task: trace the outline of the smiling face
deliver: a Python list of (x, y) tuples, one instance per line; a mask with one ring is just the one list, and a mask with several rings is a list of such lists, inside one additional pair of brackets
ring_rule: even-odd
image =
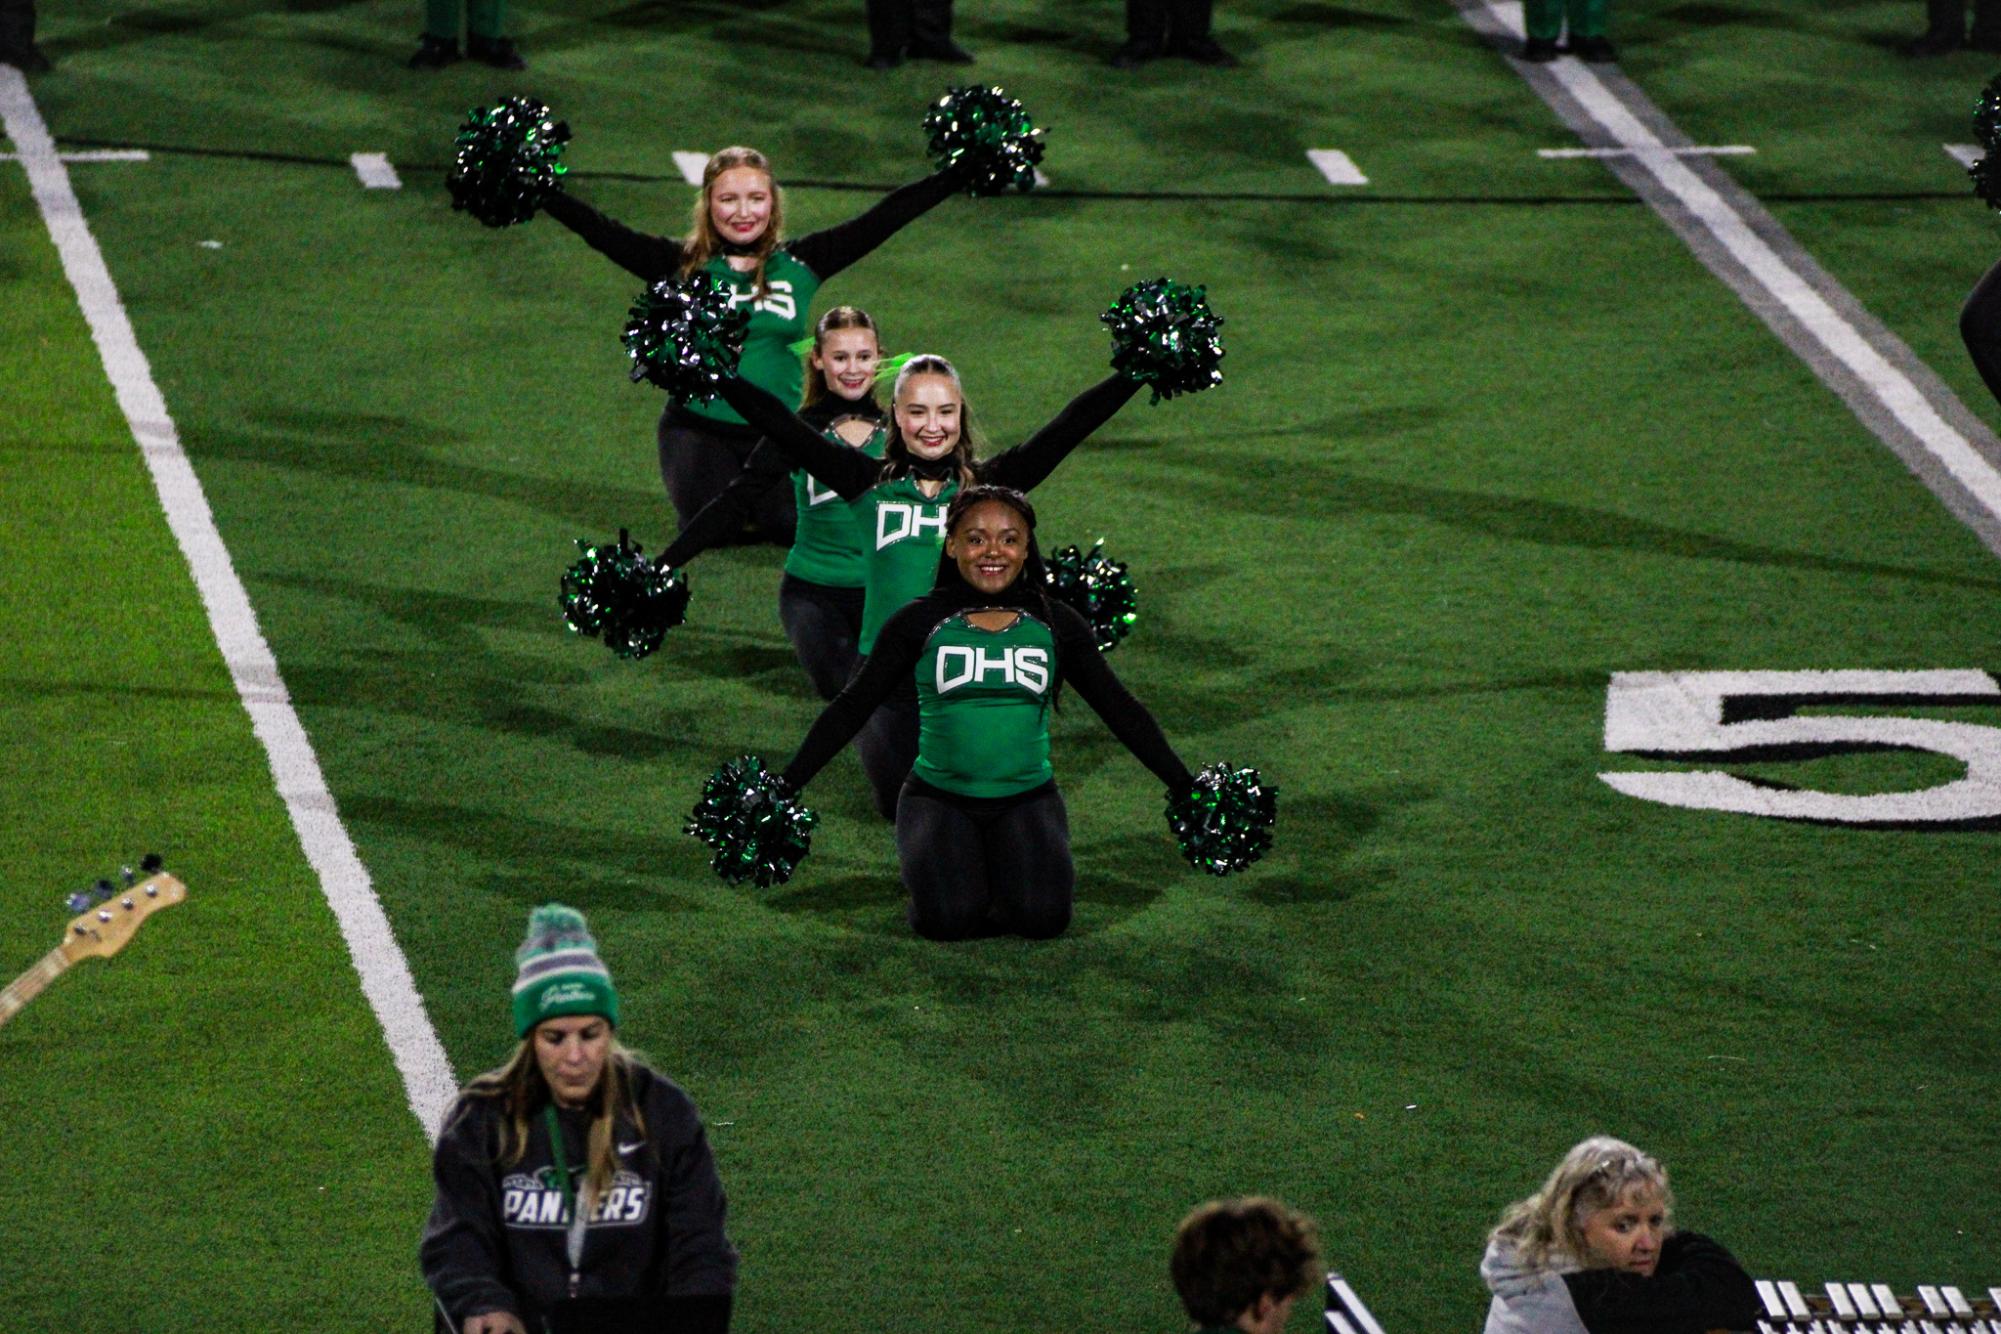
[(922, 373), (908, 376), (898, 391), (895, 403), (895, 419), (904, 444), (914, 457), (928, 461), (944, 458), (959, 442), (964, 403), (959, 387), (951, 377), (943, 374)]
[(579, 1015), (548, 1019), (537, 1025), (533, 1035), (534, 1052), (541, 1072), (557, 1103), (565, 1107), (581, 1107), (595, 1090), (607, 1060), (612, 1032), (610, 1023), (603, 1016)]
[(965, 581), (983, 594), (996, 595), (1013, 584), (1020, 574), (1028, 552), (1029, 528), (1023, 516), (1010, 506), (997, 500), (983, 500), (966, 509), (947, 538), (945, 552), (952, 558)]
[(828, 391), (847, 401), (860, 401), (870, 395), (880, 357), (880, 349), (875, 330), (863, 326), (829, 330), (821, 336), (812, 356), (813, 369), (822, 375)]
[(1585, 1217), (1582, 1229), (1592, 1264), (1646, 1277), (1653, 1276), (1666, 1230), (1666, 1204), (1659, 1192), (1646, 1187), (1636, 1187), (1616, 1203), (1599, 1209)]
[(721, 171), (711, 182), (708, 193), (709, 216), (716, 235), (728, 244), (744, 246), (755, 244), (770, 226), (775, 188), (769, 174), (756, 167), (738, 166)]

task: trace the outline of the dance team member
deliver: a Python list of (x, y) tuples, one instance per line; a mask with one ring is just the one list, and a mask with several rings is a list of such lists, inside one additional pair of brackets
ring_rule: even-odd
[[(676, 570), (709, 548), (732, 541), (762, 498), (789, 481), (797, 522), (779, 590), (779, 617), (796, 655), (822, 698), (832, 699), (852, 675), (857, 663), (867, 561), (851, 501), (824, 487), (770, 442), (761, 442), (729, 485), (685, 525), (655, 563)], [(799, 420), (819, 430), (830, 443), (847, 446), (879, 464), (886, 442), (886, 416), (876, 399), (876, 380), (881, 357), (879, 331), (870, 315), (854, 306), (838, 306), (817, 321)]]
[(669, 1328), (689, 1334), (723, 1334), (729, 1325), (738, 1256), (724, 1234), (725, 1197), (696, 1107), (680, 1088), (624, 1051), (616, 1038), (619, 998), (580, 913), (552, 903), (535, 910), (517, 960), (512, 1009), (519, 1044), (507, 1064), (472, 1080), (448, 1115), (433, 1158), (437, 1193), (421, 1246), (421, 1265), (441, 1311), (462, 1334), (520, 1334), (548, 1329), (620, 1332)]
[[(1039, 484), (1082, 442), (1137, 392), (1140, 383), (1117, 372), (1082, 393), (1030, 439), (990, 459), (979, 460), (971, 416), (956, 369), (944, 357), (926, 354), (913, 357), (898, 371), (892, 395), (893, 423), (881, 464), (829, 442), (770, 395), (741, 379), (723, 382), (722, 396), (813, 478), (852, 501), (867, 554), (866, 584), (859, 650), (865, 659), (889, 616), (933, 586), (946, 530), (946, 510), (956, 494), (977, 481), (1025, 492)], [(879, 813), (893, 820), (902, 786), (917, 751), (917, 700), (907, 687), (890, 695), (855, 740)]]
[(929, 940), (956, 940), (1000, 933), (1047, 939), (1063, 932), (1071, 919), (1075, 877), (1064, 805), (1050, 763), (1048, 717), (1063, 683), (1071, 684), (1124, 744), (1171, 790), (1187, 788), (1191, 776), (1153, 718), (1106, 666), (1089, 623), (1071, 607), (1047, 597), (1032, 508), (1021, 492), (975, 484), (955, 496), (945, 517), (946, 540), (930, 593), (902, 607), (882, 625), (860, 673), (818, 718), (781, 777), (796, 794), (900, 686), (914, 684), (919, 718), (918, 750), (895, 810), (897, 848), (911, 927)]
[(1187, 1315), (1203, 1334), (1278, 1334), (1284, 1328), (1298, 1299), (1319, 1280), (1318, 1236), (1311, 1220), (1273, 1199), (1254, 1197), (1212, 1201), (1196, 1208), (1179, 1224), (1173, 1242), (1169, 1270)]
[[(897, 189), (856, 218), (790, 242), (782, 238), (782, 197), (765, 156), (752, 148), (730, 147), (713, 154), (706, 165), (689, 235), (684, 239), (642, 234), (611, 220), (566, 191), (546, 199), (542, 209), (622, 267), (647, 282), (706, 271), (731, 288), (733, 304), (751, 306), (740, 365), (741, 375), (788, 403), (799, 401), (803, 369), (790, 347), (808, 335), (808, 310), (820, 285), (876, 249), (900, 229), (964, 187), (963, 172), (949, 168)], [(661, 473), (681, 525), (686, 525), (741, 469), (758, 435), (728, 404), (669, 400), (657, 432)], [(788, 545), (793, 538), (792, 496), (780, 490), (763, 499), (753, 517), (762, 540)]]
[(1984, 274), (1970, 294), (1962, 310), (1960, 321), (1962, 337), (1976, 367), (1997, 403), (2001, 403), (2001, 263), (1997, 263)]
[(1699, 1334), (1718, 1329), (1752, 1329), (1762, 1310), (1752, 1281), (1724, 1247), (1702, 1235), (1671, 1227), (1672, 1198), (1665, 1170), (1656, 1160), (1623, 1141), (1597, 1136), (1572, 1147), (1538, 1192), (1510, 1206), (1491, 1235), (1480, 1271), (1493, 1295), (1484, 1334)]

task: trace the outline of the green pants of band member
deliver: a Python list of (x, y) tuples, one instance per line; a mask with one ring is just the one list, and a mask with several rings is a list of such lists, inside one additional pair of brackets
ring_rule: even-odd
[(459, 39), (462, 16), (468, 21), (471, 35), (487, 39), (500, 39), (503, 35), (504, 0), (426, 0), (426, 35), (455, 42)]
[(1527, 35), (1532, 38), (1555, 39), (1562, 35), (1566, 16), (1571, 37), (1600, 37), (1606, 34), (1610, 0), (1525, 0), (1525, 24)]

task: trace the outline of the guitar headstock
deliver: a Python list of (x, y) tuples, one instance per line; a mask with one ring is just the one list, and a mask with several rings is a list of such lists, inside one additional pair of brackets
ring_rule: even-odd
[(98, 882), (95, 891), (72, 896), (69, 907), (78, 914), (69, 922), (59, 949), (71, 964), (87, 957), (108, 957), (120, 951), (146, 918), (161, 908), (184, 902), (186, 887), (173, 876), (158, 870), (160, 860), (150, 855), (141, 867), (152, 874), (140, 882), (129, 869), (125, 872), (126, 888), (115, 890), (107, 879)]

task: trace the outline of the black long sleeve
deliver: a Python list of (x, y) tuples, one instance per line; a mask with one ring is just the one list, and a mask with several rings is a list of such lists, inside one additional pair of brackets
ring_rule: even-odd
[(909, 679), (931, 629), (957, 605), (932, 594), (907, 605), (885, 622), (859, 672), (820, 714), (781, 775), (795, 793), (800, 790), (845, 746), (900, 683)]
[(895, 233), (964, 187), (963, 177), (955, 171), (938, 172), (890, 192), (869, 209), (846, 222), (810, 234), (786, 245), (790, 252), (825, 282), (884, 243)]
[(449, 1113), (434, 1154), (435, 1199), (419, 1252), (424, 1277), (455, 1326), (474, 1315), (502, 1311), (523, 1316), (522, 1303), (509, 1286), (507, 1248), (500, 1221), (500, 1201), (492, 1173), (493, 1151), (484, 1134), (490, 1120), (463, 1100)]
[(584, 202), (566, 193), (557, 193), (543, 204), (544, 212), (576, 233), (592, 247), (635, 275), (649, 283), (674, 273), (683, 261), (683, 247), (677, 239), (640, 233), (608, 218)]
[[(760, 500), (774, 487), (785, 483), (795, 466), (788, 456), (766, 439), (754, 448), (739, 472), (713, 500), (689, 520), (656, 561), (664, 568), (680, 568), (704, 551), (723, 544), (741, 532)], [(880, 412), (869, 399), (857, 404), (829, 395), (799, 413), (799, 419), (823, 432), (835, 421), (845, 416), (880, 420)]]
[(720, 385), (720, 396), (798, 468), (802, 469), (850, 501), (875, 485), (880, 476), (881, 463), (848, 446), (831, 441), (772, 394), (734, 376)]
[(1187, 787), (1193, 776), (1168, 741), (1156, 719), (1117, 678), (1098, 649), (1089, 623), (1072, 606), (1052, 600), (1049, 606), (1061, 675), (1102, 719), (1114, 736), (1173, 792)]
[(2001, 403), (2001, 262), (1997, 262), (1978, 282), (1963, 307), (1960, 322), (1962, 336), (1975, 365), (1997, 403)]
[(1700, 1334), (1712, 1330), (1753, 1330), (1762, 1311), (1752, 1279), (1723, 1246), (1701, 1234), (1677, 1231), (1664, 1242), (1654, 1276), (1645, 1277), (1607, 1269), (1594, 1269), (1563, 1275), (1580, 1318), (1590, 1334)]
[(980, 480), (1027, 492), (1045, 480), (1074, 448), (1110, 419), (1141, 387), (1140, 383), (1116, 372), (1080, 394), (1029, 439), (978, 465)]

